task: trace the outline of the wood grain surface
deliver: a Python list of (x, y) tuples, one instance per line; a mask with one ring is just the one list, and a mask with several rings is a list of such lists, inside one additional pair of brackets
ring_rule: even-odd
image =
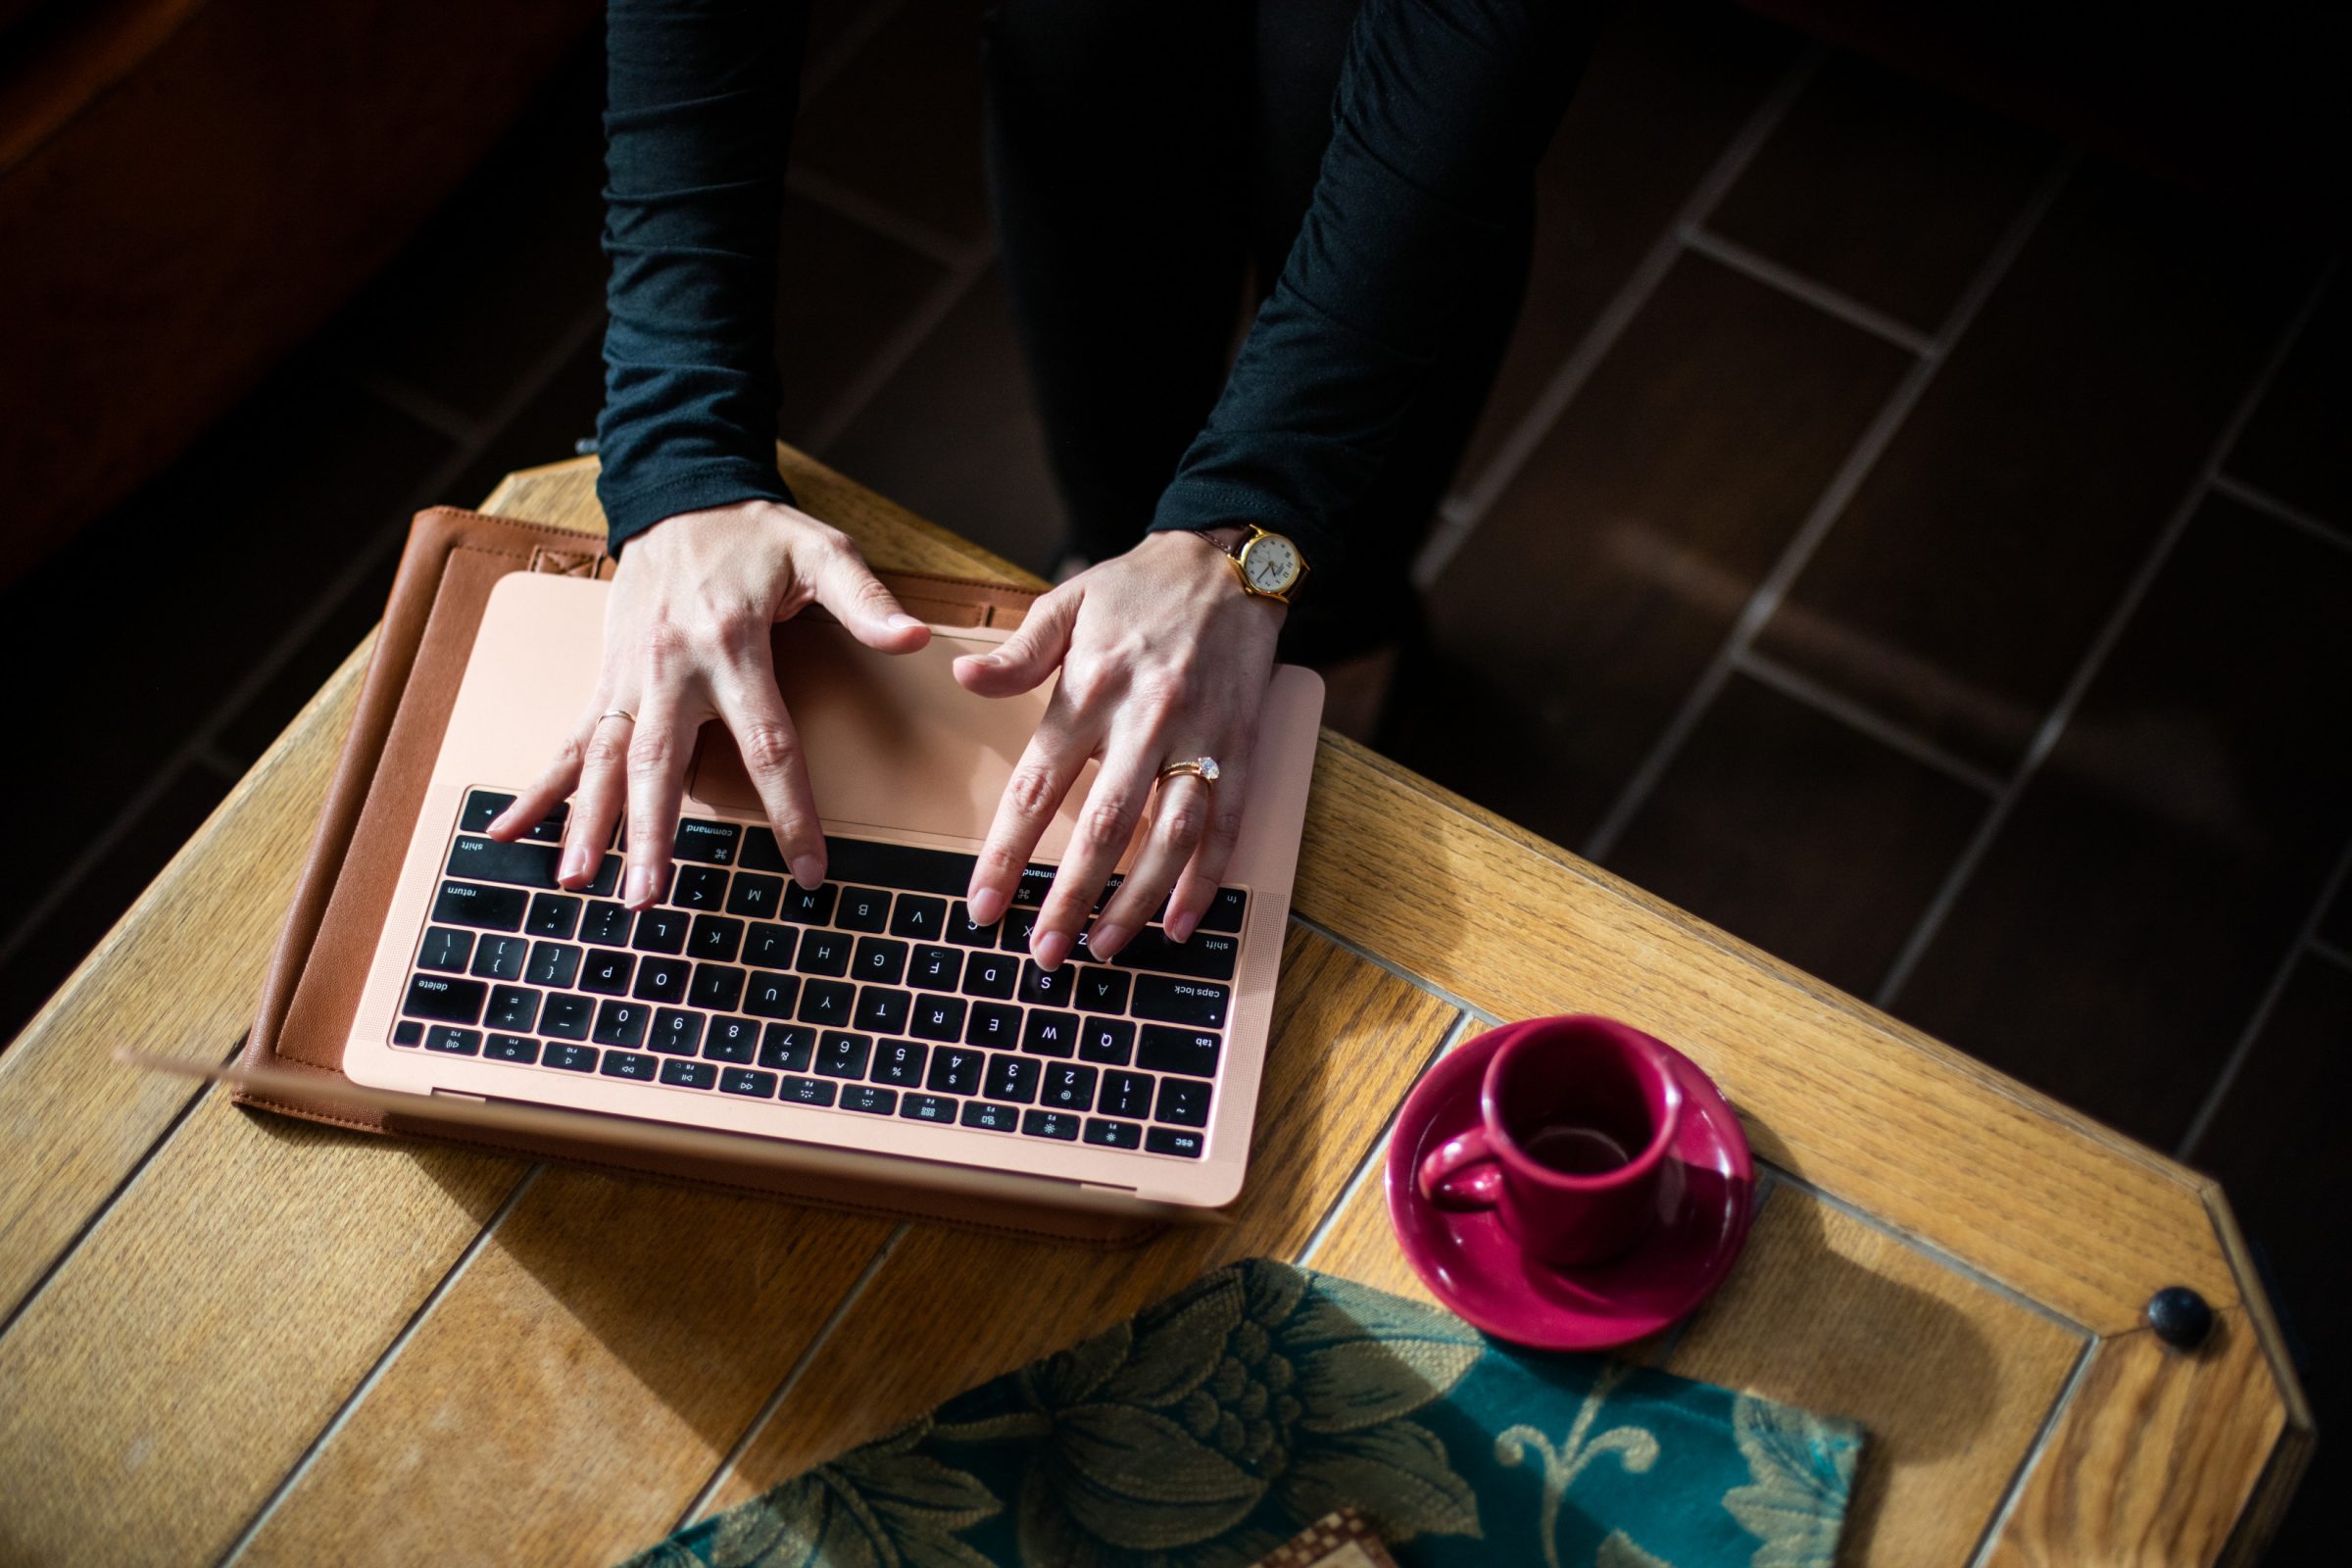
[[(1317, 929), (1291, 933), (1250, 1184), (1227, 1227), (1181, 1230), (1127, 1254), (1019, 1245), (577, 1172), (292, 1124), (113, 1063), (116, 1045), (225, 1058), (249, 1017), (365, 665), (363, 644), (0, 1062), (0, 1561), (214, 1562), (251, 1532), (245, 1558), (274, 1561), (600, 1561), (657, 1537), (716, 1479), (722, 1503), (1131, 1311), (1232, 1256), (1312, 1252), (1313, 1265), (1419, 1296), (1389, 1233), (1373, 1153), (1400, 1096), (1471, 1005), (1492, 1016), (1605, 1010), (1677, 1043), (1724, 1084), (1763, 1159), (1802, 1180), (1775, 1184), (1740, 1270), (1688, 1330), (1629, 1352), (1869, 1423), (1852, 1560), (1963, 1561), (1998, 1516), (1995, 1562), (2194, 1562), (2244, 1555), (2299, 1469), (2311, 1423), (2221, 1204), (2198, 1178), (1345, 741), (1324, 739), (1297, 908)], [(804, 504), (849, 530), (878, 566), (1035, 581), (788, 450), (781, 461)], [(486, 508), (594, 531), (594, 464), (577, 461), (509, 476)], [(2222, 1308), (2222, 1331), (2199, 1357), (2168, 1356), (2135, 1324), (2150, 1291), (2191, 1283)]]

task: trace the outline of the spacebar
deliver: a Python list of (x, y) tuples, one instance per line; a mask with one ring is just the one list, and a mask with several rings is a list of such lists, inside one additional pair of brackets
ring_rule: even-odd
[(827, 836), (827, 880), (961, 897), (967, 892), (975, 858), (969, 854)]

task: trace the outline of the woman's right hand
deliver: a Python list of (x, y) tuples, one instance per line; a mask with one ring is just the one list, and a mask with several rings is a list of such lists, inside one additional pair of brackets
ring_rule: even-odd
[(825, 877), (825, 845), (797, 733), (779, 693), (772, 661), (771, 628), (812, 602), (820, 604), (860, 641), (886, 653), (910, 653), (928, 642), (928, 627), (904, 612), (844, 533), (794, 508), (767, 501), (749, 501), (670, 517), (631, 539), (619, 561), (607, 606), (603, 668), (595, 696), (545, 773), (488, 826), (490, 838), (513, 841), (572, 796), (557, 879), (568, 889), (590, 881), (625, 806), (627, 859), (620, 900), (633, 910), (656, 905), (665, 893), (687, 771), (702, 724), (715, 717), (730, 729), (797, 883), (814, 889)]

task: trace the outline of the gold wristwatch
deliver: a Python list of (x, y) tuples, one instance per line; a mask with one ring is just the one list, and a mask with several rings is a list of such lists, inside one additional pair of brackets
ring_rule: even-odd
[(1237, 544), (1227, 545), (1207, 530), (1192, 530), (1227, 557), (1245, 593), (1288, 604), (1309, 568), (1292, 539), (1246, 522), (1247, 536)]

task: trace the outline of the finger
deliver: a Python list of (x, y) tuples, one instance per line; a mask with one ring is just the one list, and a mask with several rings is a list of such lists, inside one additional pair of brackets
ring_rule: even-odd
[(862, 643), (885, 652), (907, 653), (923, 647), (929, 639), (929, 628), (916, 617), (906, 612), (846, 539), (817, 548), (813, 562), (795, 562), (807, 574), (815, 599)]
[(982, 696), (1005, 697), (1032, 690), (1060, 666), (1068, 652), (1083, 590), (1072, 584), (1038, 599), (1019, 627), (996, 649), (987, 654), (963, 656), (952, 665), (956, 679), (965, 689)]
[(978, 854), (967, 892), (970, 919), (981, 926), (993, 923), (1004, 913), (1037, 844), (1095, 749), (1096, 735), (1085, 727), (1073, 708), (1057, 693), (1007, 781), (988, 834)]
[(1156, 774), (1158, 748), (1150, 732), (1119, 736), (1107, 748), (1031, 937), (1031, 953), (1041, 967), (1052, 970), (1066, 957), (1111, 872), (1131, 842)]
[(635, 722), (623, 711), (601, 711), (590, 718), (582, 747), (582, 767), (565, 829), (558, 882), (567, 888), (577, 888), (592, 879), (600, 868), (625, 802), (627, 750)]
[(1098, 918), (1087, 942), (1090, 955), (1102, 961), (1114, 957), (1136, 932), (1149, 924), (1200, 846), (1212, 808), (1213, 789), (1195, 775), (1178, 773), (1161, 780), (1151, 802), (1142, 849), (1118, 890)]
[(682, 799), (685, 769), (703, 714), (693, 713), (669, 693), (651, 693), (639, 713), (627, 746), (627, 798), (626, 863), (621, 900), (629, 908), (641, 910), (659, 903), (667, 887)]
[(727, 664), (713, 674), (717, 713), (734, 736), (740, 756), (797, 883), (812, 890), (822, 883), (827, 863), (824, 839), (800, 739), (779, 693), (763, 639), (754, 664)]
[(1230, 761), (1220, 755), (1220, 778), (1207, 791), (1204, 827), (1198, 849), (1180, 876), (1168, 904), (1163, 925), (1172, 941), (1189, 941), (1221, 886), (1242, 829), (1249, 778), (1250, 756), (1247, 747), (1234, 746)]
[(483, 830), (488, 837), (503, 842), (512, 841), (541, 821), (576, 789), (583, 766), (585, 742), (596, 720), (591, 716), (566, 737), (539, 778), (520, 792)]

